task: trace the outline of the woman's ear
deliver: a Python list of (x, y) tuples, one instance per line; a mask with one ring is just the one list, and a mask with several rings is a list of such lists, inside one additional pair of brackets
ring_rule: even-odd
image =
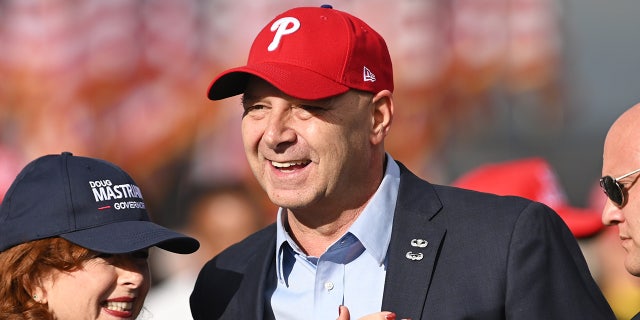
[[(30, 290), (31, 294), (31, 298), (36, 302), (41, 304), (45, 304), (48, 302), (47, 295), (47, 291), (43, 286), (42, 284), (37, 284)], [(47, 281), (49, 280), (44, 280)]]
[(372, 144), (379, 144), (383, 142), (390, 129), (393, 118), (394, 110), (393, 98), (392, 93), (388, 90), (384, 90), (377, 93), (372, 99), (373, 109), (373, 125), (371, 139)]

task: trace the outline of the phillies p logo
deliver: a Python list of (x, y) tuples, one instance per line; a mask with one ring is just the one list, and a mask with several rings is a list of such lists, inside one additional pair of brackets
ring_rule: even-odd
[(276, 50), (283, 36), (291, 34), (298, 30), (300, 26), (300, 22), (298, 19), (291, 17), (284, 17), (279, 19), (273, 23), (270, 29), (273, 33), (275, 31), (274, 37), (272, 41), (268, 47), (268, 51), (272, 51)]

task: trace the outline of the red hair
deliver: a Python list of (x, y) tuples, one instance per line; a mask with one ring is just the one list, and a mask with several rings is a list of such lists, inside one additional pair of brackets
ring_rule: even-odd
[(46, 304), (36, 302), (32, 296), (32, 290), (39, 284), (41, 279), (54, 270), (71, 271), (78, 269), (83, 262), (95, 257), (95, 252), (79, 246), (59, 237), (54, 237), (32, 241), (14, 246), (0, 253), (0, 319), (13, 320), (29, 320), (34, 319), (53, 320), (53, 315), (49, 312)]

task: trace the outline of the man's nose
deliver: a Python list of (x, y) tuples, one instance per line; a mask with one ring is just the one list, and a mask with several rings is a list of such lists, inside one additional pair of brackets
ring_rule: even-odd
[(611, 200), (607, 199), (604, 206), (602, 213), (602, 220), (603, 224), (609, 226), (616, 225), (624, 221), (624, 217), (620, 208), (614, 204)]
[(276, 150), (283, 145), (294, 142), (296, 138), (296, 132), (291, 127), (291, 114), (285, 110), (273, 110), (269, 115), (263, 138), (269, 148)]

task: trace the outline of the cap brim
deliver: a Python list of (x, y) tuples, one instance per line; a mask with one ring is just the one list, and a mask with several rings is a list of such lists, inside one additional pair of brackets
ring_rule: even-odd
[(556, 211), (567, 225), (576, 238), (585, 238), (593, 236), (599, 233), (605, 227), (602, 222), (600, 214), (594, 211), (590, 210), (575, 208), (567, 206), (563, 206), (556, 209)]
[(195, 239), (178, 232), (168, 229), (149, 221), (122, 221), (59, 235), (63, 238), (78, 245), (98, 252), (114, 254), (129, 253), (155, 246), (174, 253), (187, 254), (195, 252), (199, 247), (199, 242)]
[(349, 87), (345, 86), (317, 73), (301, 67), (288, 64), (272, 62), (263, 62), (265, 63), (254, 64), (227, 70), (219, 75), (211, 82), (208, 92), (208, 98), (212, 100), (219, 100), (241, 94), (245, 91), (250, 75), (256, 76), (263, 79), (286, 94), (297, 99), (308, 100), (317, 100), (326, 98), (341, 94), (349, 90)]

